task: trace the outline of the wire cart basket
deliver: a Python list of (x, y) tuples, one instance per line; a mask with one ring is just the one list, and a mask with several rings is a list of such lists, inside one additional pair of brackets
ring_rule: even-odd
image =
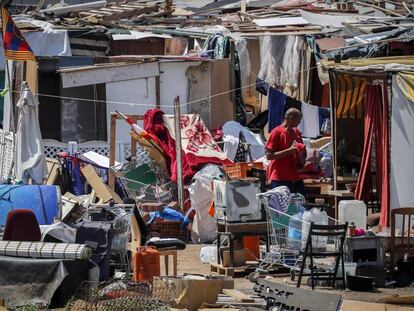
[[(268, 227), (268, 239), (270, 246), (269, 252), (266, 253), (255, 272), (252, 273), (249, 278), (253, 281), (257, 279), (260, 274), (266, 274), (273, 268), (278, 266), (288, 268), (291, 274), (291, 279), (294, 280), (295, 276), (295, 272), (299, 272), (302, 262), (304, 249), (310, 225), (309, 221), (302, 219), (302, 216), (305, 210), (305, 198), (299, 194), (291, 195), (290, 203), (285, 211), (278, 210), (271, 206), (268, 196), (263, 193), (257, 195), (257, 199), (263, 204), (265, 210)], [(338, 240), (334, 237), (312, 237), (312, 246), (316, 249), (334, 249), (338, 244)], [(316, 262), (323, 269), (330, 269), (332, 262)], [(326, 216), (329, 225), (338, 223), (335, 219)], [(304, 273), (310, 273), (309, 262), (307, 257)]]
[(121, 186), (126, 197), (132, 198), (137, 201), (154, 202), (167, 202), (176, 199), (176, 185), (174, 182), (170, 181), (167, 175), (149, 156), (145, 151), (141, 151), (136, 156), (125, 162), (115, 166), (111, 167), (111, 169), (115, 176), (117, 181)]

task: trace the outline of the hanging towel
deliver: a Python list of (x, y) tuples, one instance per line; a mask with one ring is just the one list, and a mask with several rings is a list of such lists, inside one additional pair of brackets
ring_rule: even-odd
[(285, 107), (287, 96), (283, 93), (279, 91), (272, 87), (269, 87), (268, 94), (268, 108), (269, 112), (268, 121), (268, 129), (269, 133), (276, 127), (280, 125), (283, 121), (284, 117)]
[(303, 113), (301, 125), (299, 128), (301, 131), (303, 136), (310, 138), (315, 138), (319, 136), (320, 135), (319, 118), (319, 111), (317, 106), (311, 105), (304, 103), (302, 103), (302, 115)]

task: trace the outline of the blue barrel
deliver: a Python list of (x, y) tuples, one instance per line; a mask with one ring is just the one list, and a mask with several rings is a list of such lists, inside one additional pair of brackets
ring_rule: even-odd
[(8, 212), (14, 209), (28, 209), (33, 211), (40, 226), (41, 225), (48, 225), (53, 223), (55, 217), (61, 217), (61, 199), (60, 190), (57, 186), (41, 185), (0, 185), (0, 225), (5, 225)]

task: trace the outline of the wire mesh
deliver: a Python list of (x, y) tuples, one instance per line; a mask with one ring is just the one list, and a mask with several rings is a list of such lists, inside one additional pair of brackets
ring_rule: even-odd
[(66, 310), (69, 311), (98, 311), (124, 311), (159, 310), (161, 311), (170, 309), (169, 305), (152, 296), (152, 285), (146, 282), (136, 283), (118, 280), (104, 283), (84, 282), (79, 288), (77, 292), (67, 305)]

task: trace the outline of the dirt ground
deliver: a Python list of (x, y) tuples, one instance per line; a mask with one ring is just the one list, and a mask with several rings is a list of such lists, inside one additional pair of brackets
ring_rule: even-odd
[[(178, 274), (181, 275), (185, 273), (190, 274), (203, 274), (201, 275), (214, 274), (210, 270), (210, 266), (207, 264), (202, 264), (199, 256), (202, 245), (188, 244), (186, 250), (178, 251)], [(319, 288), (315, 289), (321, 291), (338, 293), (341, 294), (344, 299), (369, 302), (377, 302), (380, 298), (396, 294), (401, 295), (414, 295), (414, 287), (409, 288), (380, 288), (374, 292), (358, 292), (346, 290), (323, 289)], [(250, 282), (247, 278), (241, 277), (235, 278), (235, 288), (241, 290), (246, 290), (253, 289), (254, 284)], [(284, 276), (280, 277), (274, 277), (272, 281), (294, 286), (297, 284), (291, 281), (289, 277)], [(302, 288), (309, 288), (304, 281)]]

